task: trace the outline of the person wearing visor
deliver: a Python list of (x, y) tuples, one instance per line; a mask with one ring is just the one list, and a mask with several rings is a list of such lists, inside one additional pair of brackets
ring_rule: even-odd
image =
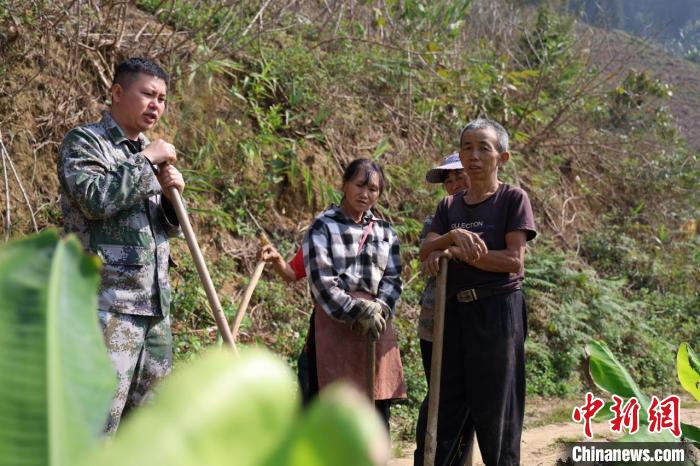
[[(419, 302), (421, 307), (417, 327), (423, 367), (428, 387), (430, 382), (432, 352), (434, 305), (435, 298), (436, 280), (435, 276), (428, 276), (425, 283), (425, 287)], [(425, 179), (427, 183), (442, 185), (447, 195), (451, 196), (466, 190), (470, 187), (469, 177), (465, 172), (459, 157), (459, 153), (455, 152), (444, 158), (439, 165), (428, 170)], [(415, 459), (422, 461), (424, 453), (424, 446), (427, 421), (428, 399), (428, 392), (420, 407), (416, 428), (416, 442)], [(453, 458), (461, 458), (456, 464), (463, 464), (463, 458), (468, 454), (473, 438), (473, 426), (469, 423), (465, 422), (453, 448)], [(429, 216), (424, 221), (424, 225), (418, 241), (423, 241), (430, 230), (433, 217)]]

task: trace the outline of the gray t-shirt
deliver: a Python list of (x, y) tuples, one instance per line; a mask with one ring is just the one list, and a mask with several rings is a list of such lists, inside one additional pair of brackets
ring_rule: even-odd
[[(505, 234), (510, 232), (520, 230), (525, 231), (528, 242), (536, 236), (533, 213), (529, 199), (525, 191), (502, 182), (496, 192), (488, 198), (476, 204), (467, 204), (465, 199), (466, 191), (444, 198), (439, 204), (433, 219), (430, 231), (442, 235), (453, 229), (461, 228), (479, 234), (489, 250), (506, 250)], [(525, 273), (490, 272), (484, 271), (456, 259), (449, 262), (447, 285), (447, 297), (449, 298), (461, 290), (475, 288), (486, 288), (506, 290), (515, 290), (520, 288)]]

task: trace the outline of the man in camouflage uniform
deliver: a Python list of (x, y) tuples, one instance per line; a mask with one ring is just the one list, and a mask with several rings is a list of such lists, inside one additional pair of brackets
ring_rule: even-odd
[(75, 128), (66, 135), (60, 150), (57, 169), (62, 193), (61, 200), (65, 232), (76, 233), (85, 248), (100, 256), (103, 262), (102, 279), (98, 303), (99, 319), (110, 356), (118, 375), (118, 386), (104, 431), (114, 434), (123, 415), (131, 408), (143, 404), (153, 384), (169, 372), (172, 362), (172, 341), (169, 313), (171, 294), (168, 278), (169, 249), (168, 238), (180, 234), (179, 224), (170, 201), (169, 187), (175, 187), (181, 192), (185, 186), (182, 176), (172, 164), (176, 161), (175, 147), (161, 139), (150, 143), (142, 133), (155, 125), (164, 112), (168, 76), (159, 66), (148, 60), (136, 58), (127, 60), (116, 66), (112, 89), (112, 106), (99, 122)]

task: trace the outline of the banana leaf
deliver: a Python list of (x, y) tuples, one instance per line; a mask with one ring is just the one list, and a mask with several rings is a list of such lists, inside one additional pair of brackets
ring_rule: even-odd
[(287, 365), (276, 357), (258, 350), (241, 352), (240, 358), (228, 351), (211, 350), (180, 369), (164, 381), (152, 405), (142, 408), (123, 424), (113, 441), (96, 450), (82, 465), (119, 466), (130, 464), (162, 466), (309, 466), (333, 464), (340, 466), (367, 466), (386, 463), (388, 456), (388, 440), (376, 412), (359, 394), (340, 388), (324, 392), (305, 416), (301, 414), (295, 379)]
[(696, 400), (700, 401), (700, 361), (691, 348), (687, 343), (682, 343), (679, 347), (677, 355), (677, 373), (682, 387), (692, 395)]
[(76, 238), (60, 239), (56, 231), (50, 230), (0, 247), (0, 465), (30, 465), (72, 466), (95, 445), (102, 430), (116, 385), (116, 378), (104, 346), (97, 318), (97, 293), (99, 281), (99, 260), (85, 254)]
[(589, 355), (589, 370), (595, 384), (601, 389), (624, 398), (636, 397), (640, 404), (640, 421), (644, 421), (647, 419), (646, 410), (647, 412), (651, 401), (642, 391), (625, 368), (615, 357), (605, 344), (596, 340), (591, 340), (587, 345), (586, 350)]

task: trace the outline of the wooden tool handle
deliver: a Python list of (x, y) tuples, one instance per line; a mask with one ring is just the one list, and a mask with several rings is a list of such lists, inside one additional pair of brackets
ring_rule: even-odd
[(248, 306), (253, 293), (263, 271), (265, 264), (264, 260), (257, 263), (257, 264), (250, 281), (245, 291), (235, 319), (232, 325), (231, 332), (232, 337), (235, 341), (241, 323)]
[(182, 230), (186, 240), (196, 268), (200, 277), (219, 331), (224, 342), (236, 351), (235, 343), (228, 326), (228, 324), (205, 262), (197, 241), (179, 192), (176, 187), (171, 187), (169, 190), (174, 208)]
[(372, 336), (368, 332), (367, 339), (367, 393), (369, 398), (371, 402), (374, 402), (375, 384), (376, 356), (376, 343)]
[(431, 363), (431, 373), (429, 389), (429, 396), (428, 413), (424, 453), (424, 466), (434, 466), (437, 441), (437, 427), (440, 392), (442, 358), (444, 327), (444, 319), (446, 295), (447, 269), (448, 260), (445, 256), (440, 259), (440, 267), (436, 285), (436, 293), (434, 305), (433, 338), (433, 343)]

